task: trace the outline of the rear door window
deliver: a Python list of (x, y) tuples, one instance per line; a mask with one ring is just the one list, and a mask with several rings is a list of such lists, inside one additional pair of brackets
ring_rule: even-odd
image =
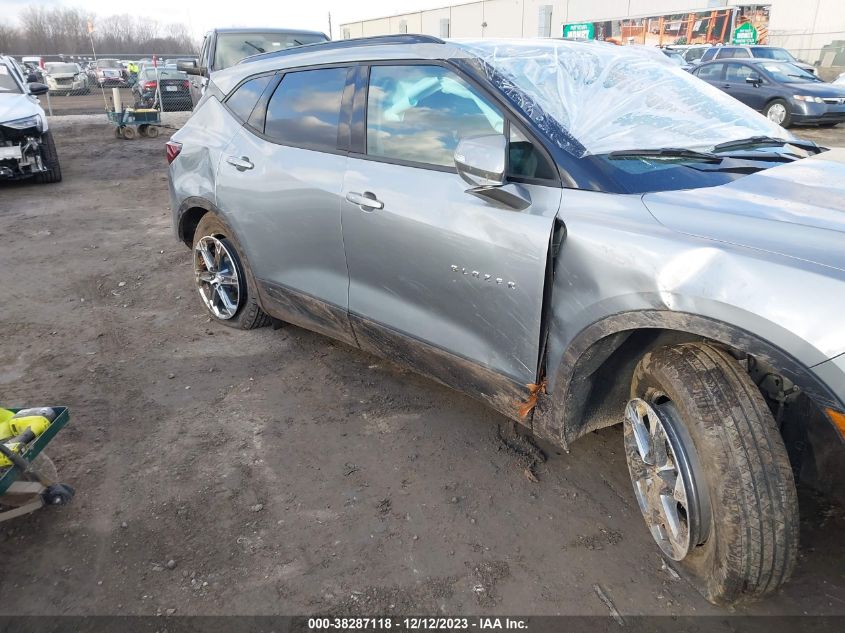
[(338, 130), (342, 97), (347, 80), (348, 69), (344, 67), (291, 72), (285, 74), (269, 102), (266, 115), (265, 135), (282, 144), (323, 151), (337, 150)]
[(700, 66), (695, 73), (700, 79), (707, 81), (717, 81), (721, 80), (724, 67), (724, 64), (720, 63), (716, 63)]
[(230, 95), (226, 101), (227, 105), (234, 114), (242, 121), (247, 121), (255, 106), (272, 79), (274, 75), (267, 75), (249, 80), (242, 84)]

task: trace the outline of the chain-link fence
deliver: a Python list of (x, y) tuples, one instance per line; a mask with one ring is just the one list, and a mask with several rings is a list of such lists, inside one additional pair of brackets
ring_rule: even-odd
[[(28, 66), (31, 81), (38, 81), (47, 85), (50, 91), (41, 101), (50, 116), (57, 116), (71, 114), (92, 114), (129, 109), (155, 109), (162, 113), (173, 112), (190, 112), (200, 95), (200, 78), (191, 76), (178, 69), (178, 61), (193, 59), (189, 57), (169, 58), (153, 55), (139, 60), (121, 60), (109, 57), (100, 57), (90, 60), (30, 62)], [(35, 56), (29, 59), (39, 59)]]

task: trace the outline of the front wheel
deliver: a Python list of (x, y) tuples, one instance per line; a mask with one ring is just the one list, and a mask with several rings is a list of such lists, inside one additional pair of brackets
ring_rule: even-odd
[(42, 138), (42, 161), (47, 171), (39, 172), (36, 176), (36, 181), (40, 183), (59, 183), (62, 179), (62, 173), (53, 137), (51, 131), (46, 131)]
[(768, 104), (767, 104), (763, 112), (764, 115), (771, 121), (785, 128), (790, 127), (792, 118), (789, 108), (789, 104), (783, 99), (775, 99)]
[(270, 317), (260, 309), (256, 298), (257, 293), (251, 278), (246, 273), (240, 255), (227, 227), (214, 214), (208, 213), (200, 220), (194, 235), (193, 246), (193, 257), (195, 281), (200, 298), (213, 319), (227, 326), (246, 330), (269, 325), (271, 321)]
[(635, 370), (624, 421), (625, 452), (636, 498), (651, 534), (668, 562), (709, 600), (717, 604), (728, 604), (774, 592), (788, 579), (797, 557), (799, 518), (795, 486), (786, 450), (772, 415), (756, 385), (733, 357), (709, 344), (691, 343), (657, 349), (645, 355)]

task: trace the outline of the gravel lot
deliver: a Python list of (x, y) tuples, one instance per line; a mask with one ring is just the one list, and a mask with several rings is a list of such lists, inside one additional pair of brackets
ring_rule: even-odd
[[(71, 407), (72, 421), (50, 446), (61, 477), (78, 490), (71, 506), (45, 510), (0, 527), (0, 557), (9, 573), (0, 584), (1, 613), (112, 614), (492, 613), (608, 615), (597, 585), (622, 614), (725, 614), (664, 570), (630, 490), (618, 426), (580, 439), (568, 455), (541, 444), (548, 459), (536, 467), (538, 484), (525, 477), (524, 445), (502, 440), (505, 420), (476, 402), (359, 351), (294, 327), (238, 332), (210, 323), (194, 293), (188, 250), (171, 236), (163, 145), (168, 135), (128, 142), (115, 139), (100, 117), (59, 117), (52, 122), (65, 177), (61, 185), (0, 185), (3, 362), (0, 366), (0, 401), (9, 405), (65, 404)], [(778, 598), (737, 609), (737, 614), (845, 614), (845, 515), (804, 491), (801, 558), (793, 580)], [(845, 146), (845, 129), (798, 132), (825, 144)]]

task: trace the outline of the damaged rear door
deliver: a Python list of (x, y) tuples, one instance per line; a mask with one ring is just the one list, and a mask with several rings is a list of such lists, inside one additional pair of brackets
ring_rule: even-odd
[[(541, 178), (522, 178), (515, 171), (553, 176), (548, 163), (496, 102), (447, 66), (431, 63), (372, 65), (367, 106), (356, 98), (355, 115), (367, 124), (352, 128), (364, 130), (349, 158), (343, 186), (342, 216), (344, 241), (350, 278), (349, 297), (350, 318), (360, 346), (399, 358), (448, 384), (467, 391), (486, 388), (481, 379), (468, 388), (458, 370), (476, 368), (505, 378), (524, 391), (524, 385), (536, 381), (541, 337), (541, 316), (550, 237), (561, 194), (559, 186), (543, 186)], [(529, 207), (519, 211), (496, 207), (466, 192), (468, 185), (455, 173), (453, 153), (460, 138), (501, 133), (510, 138), (510, 171), (532, 198)]]

